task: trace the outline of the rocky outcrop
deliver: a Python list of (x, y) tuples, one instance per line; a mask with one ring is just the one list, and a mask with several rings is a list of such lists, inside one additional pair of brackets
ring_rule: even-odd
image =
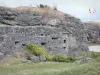
[[(27, 46), (29, 44), (34, 43), (43, 47), (44, 47), (45, 51), (49, 53), (50, 54), (62, 55), (66, 57), (69, 56), (76, 56), (88, 51), (88, 47), (86, 43), (85, 44), (86, 40), (85, 36), (86, 31), (85, 28), (84, 23), (83, 23), (78, 19), (74, 17), (67, 14), (62, 13), (56, 10), (52, 10), (54, 14), (51, 14), (47, 12), (41, 14), (40, 12), (33, 11), (29, 10), (30, 9), (28, 6), (28, 9), (20, 10), (15, 8), (10, 8), (0, 7), (0, 52), (4, 53), (5, 55), (8, 54), (13, 51), (20, 50), (24, 50)], [(40, 8), (36, 8), (39, 9), (40, 11)], [(45, 11), (44, 8), (43, 11)], [(51, 11), (49, 8), (48, 11), (50, 10)], [(61, 14), (58, 14), (59, 13)]]
[(80, 61), (80, 64), (83, 64), (88, 63), (93, 61), (93, 59), (88, 57), (83, 59)]
[(85, 32), (86, 36), (85, 34), (87, 41), (87, 43), (92, 44), (100, 44), (100, 24), (97, 24), (93, 22), (94, 23), (85, 23), (85, 27), (86, 33)]
[(46, 58), (42, 55), (40, 57), (34, 56), (31, 57), (31, 61), (35, 63), (38, 62), (46, 62)]

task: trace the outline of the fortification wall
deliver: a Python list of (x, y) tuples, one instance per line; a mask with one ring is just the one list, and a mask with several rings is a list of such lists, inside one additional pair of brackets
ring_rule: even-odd
[[(10, 8), (6, 8), (0, 7), (0, 54), (3, 55), (9, 54), (9, 53), (20, 50), (24, 50), (29, 44), (34, 43), (43, 47), (47, 53), (48, 52), (50, 54), (66, 56), (75, 56), (88, 51), (88, 46), (85, 42), (85, 39), (87, 38), (84, 37), (85, 29), (84, 25), (80, 20), (76, 18), (63, 13), (63, 15), (51, 15), (47, 13), (43, 15), (43, 14), (36, 12), (30, 12), (32, 11), (27, 9), (23, 11), (16, 11)], [(54, 11), (55, 14), (59, 12), (58, 11)]]
[(65, 54), (66, 57), (68, 50), (67, 44), (68, 42), (68, 37), (67, 35), (63, 35), (62, 32), (58, 31), (61, 30), (54, 27), (44, 27), (40, 26), (26, 27), (14, 26), (16, 27), (6, 26), (0, 26), (0, 51), (4, 53), (16, 50), (24, 50), (28, 44), (34, 43), (38, 45), (43, 46), (48, 53), (51, 54)]
[[(27, 27), (29, 26), (24, 27), (18, 26), (0, 26), (0, 52), (4, 53), (5, 55), (10, 53), (14, 51), (23, 50), (28, 46), (26, 45), (32, 44), (30, 43), (34, 43), (43, 47), (47, 53), (48, 52), (50, 54), (58, 55), (69, 56), (69, 53), (72, 54), (75, 52), (72, 50), (71, 52), (72, 47), (74, 49), (79, 47), (78, 46), (78, 45), (76, 41), (76, 38), (72, 36), (73, 35), (68, 33), (66, 32), (65, 32), (60, 28), (51, 27), (47, 26), (48, 27), (44, 26), (35, 26)], [(79, 51), (81, 51), (80, 49)]]

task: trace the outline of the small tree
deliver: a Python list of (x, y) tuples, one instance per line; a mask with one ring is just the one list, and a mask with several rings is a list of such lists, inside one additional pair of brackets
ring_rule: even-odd
[(40, 56), (45, 52), (43, 48), (34, 44), (30, 44), (27, 48), (28, 51), (32, 54), (39, 57), (40, 60)]
[(57, 10), (57, 7), (55, 6), (52, 8), (55, 10)]
[(44, 8), (44, 5), (42, 4), (40, 4), (40, 8)]
[(50, 8), (50, 6), (46, 5), (43, 6), (46, 8)]

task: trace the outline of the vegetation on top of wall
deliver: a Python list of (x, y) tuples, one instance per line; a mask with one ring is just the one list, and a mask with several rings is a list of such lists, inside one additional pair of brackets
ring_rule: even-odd
[(50, 6), (41, 4), (39, 5), (37, 5), (37, 7), (44, 8), (52, 8)]
[(51, 8), (50, 6), (41, 4), (36, 6), (42, 8), (47, 8), (55, 10), (57, 10), (57, 8), (58, 7), (54, 6)]
[[(47, 5), (39, 4), (41, 5), (37, 5), (37, 7), (29, 6), (31, 7), (27, 6), (20, 6), (12, 9), (15, 11), (19, 12), (20, 14), (20, 12), (23, 13), (27, 13), (30, 14), (28, 13), (34, 14), (34, 13), (38, 15), (44, 16), (57, 17), (57, 18), (61, 16), (64, 16), (64, 13), (58, 10), (56, 6), (51, 7)], [(68, 15), (69, 15), (69, 14), (68, 13)]]
[(57, 6), (54, 6), (53, 9), (56, 10), (57, 10)]

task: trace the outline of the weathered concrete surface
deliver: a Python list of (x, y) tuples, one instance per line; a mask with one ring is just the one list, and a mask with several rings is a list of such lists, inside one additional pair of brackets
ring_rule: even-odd
[(88, 51), (88, 47), (86, 43), (86, 37), (84, 36), (86, 32), (85, 28), (84, 23), (83, 23), (78, 19), (74, 17), (70, 16), (67, 14), (60, 15), (60, 17), (54, 16), (45, 16), (35, 13), (37, 12), (33, 12), (27, 11), (28, 12), (22, 11), (16, 11), (10, 8), (8, 8), (0, 7), (0, 41), (0, 52), (4, 53), (5, 55), (8, 54), (13, 51), (20, 50), (24, 50), (27, 46), (29, 44), (34, 43), (43, 47), (44, 47), (45, 51), (49, 53), (50, 54), (68, 56), (75, 56)]

